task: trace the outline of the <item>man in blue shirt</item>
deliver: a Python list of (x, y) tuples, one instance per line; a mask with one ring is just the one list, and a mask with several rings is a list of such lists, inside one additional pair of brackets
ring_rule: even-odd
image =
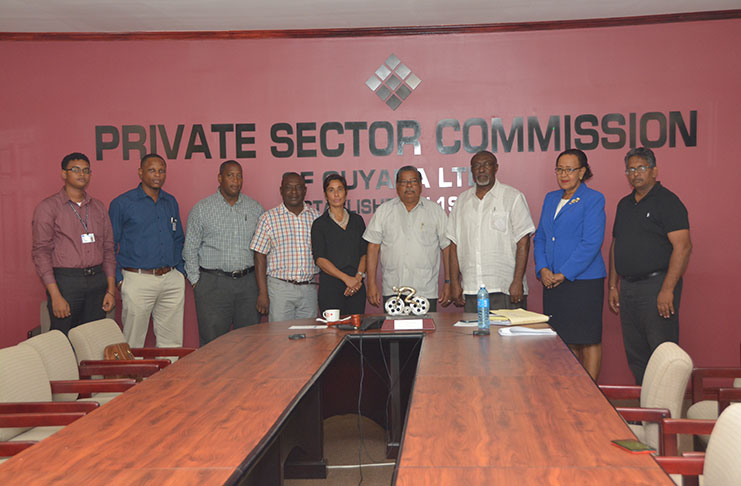
[(148, 154), (143, 157), (138, 171), (141, 182), (138, 187), (119, 196), (112, 201), (109, 210), (116, 252), (116, 281), (121, 293), (123, 333), (131, 347), (143, 347), (148, 329), (150, 316), (152, 317), (157, 347), (182, 347), (183, 335), (184, 284), (184, 265), (182, 254), (184, 239), (178, 204), (175, 198), (161, 189), (166, 180), (166, 162), (157, 154)]

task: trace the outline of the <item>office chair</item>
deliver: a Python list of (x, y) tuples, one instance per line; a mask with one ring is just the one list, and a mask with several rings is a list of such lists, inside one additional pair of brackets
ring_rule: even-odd
[[(703, 486), (741, 486), (741, 402), (729, 406), (721, 413), (717, 421), (680, 419), (666, 420), (664, 424), (664, 439), (667, 443), (664, 449), (672, 449), (671, 443), (676, 441), (676, 434), (683, 433), (710, 434), (707, 449), (705, 453), (687, 455), (679, 457), (675, 456), (656, 457), (656, 460), (668, 474), (683, 476), (685, 486), (691, 482), (697, 484), (696, 476), (703, 475)], [(674, 478), (676, 483), (678, 478)]]
[[(31, 346), (14, 346), (0, 350), (0, 452), (5, 456), (14, 454), (34, 443), (47, 437), (58, 431), (65, 425), (98, 407), (98, 402), (52, 402), (52, 393), (70, 393), (94, 391), (84, 387), (76, 388), (73, 381), (50, 382), (41, 358)], [(108, 386), (102, 391), (122, 391), (136, 383), (134, 380), (117, 380), (117, 386)]]
[(661, 418), (666, 417), (680, 418), (685, 393), (693, 365), (690, 356), (677, 345), (670, 342), (665, 342), (658, 346), (650, 357), (641, 386), (615, 386), (601, 385), (600, 388), (607, 397), (616, 399), (633, 398), (640, 398), (640, 408), (616, 408), (626, 420), (642, 420), (642, 425), (630, 424), (628, 425), (639, 440), (654, 447), (661, 453), (662, 447), (661, 440)]
[[(705, 380), (709, 379), (726, 378), (736, 378), (733, 382), (733, 387), (741, 390), (741, 367), (717, 367), (699, 368), (693, 370), (691, 381), (692, 393), (692, 404), (688, 409), (686, 414), (688, 419), (715, 420), (719, 417), (719, 405), (717, 396), (718, 388), (709, 388), (705, 387)], [(709, 435), (697, 435), (700, 447), (707, 445)], [(739, 349), (739, 355), (741, 358), (741, 343)]]
[[(133, 364), (122, 364), (110, 361), (100, 365), (79, 366), (71, 345), (66, 336), (58, 330), (51, 330), (23, 341), (17, 346), (27, 346), (33, 348), (39, 355), (44, 365), (49, 380), (78, 380), (95, 376), (101, 376), (114, 377), (123, 375), (132, 377), (149, 376), (157, 372), (160, 368), (160, 363), (150, 361)], [(102, 405), (115, 397), (119, 393), (97, 393), (91, 398), (84, 397), (80, 399), (97, 401)], [(52, 397), (54, 401), (74, 401), (81, 397), (76, 393), (55, 393)]]
[[(117, 323), (112, 319), (106, 318), (77, 326), (70, 330), (68, 336), (77, 356), (78, 362), (83, 366), (88, 364), (92, 361), (99, 361), (104, 359), (104, 351), (107, 346), (126, 342), (123, 334)], [(180, 348), (131, 348), (134, 356), (143, 358), (172, 357), (183, 357), (196, 349), (192, 348)]]

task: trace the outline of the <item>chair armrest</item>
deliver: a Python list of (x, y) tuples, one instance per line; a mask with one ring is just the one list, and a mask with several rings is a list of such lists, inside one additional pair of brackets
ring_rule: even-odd
[(600, 385), (599, 388), (607, 398), (616, 399), (640, 399), (641, 387), (634, 385)]
[(666, 456), (677, 456), (677, 440), (676, 436), (679, 434), (685, 434), (706, 435), (710, 434), (715, 424), (715, 420), (685, 419), (677, 419), (667, 418), (663, 420), (663, 426), (661, 436), (662, 448)]
[(741, 388), (720, 388), (718, 391), (718, 410), (719, 414), (729, 406), (731, 402), (736, 401), (741, 401)]
[(45, 413), (22, 413), (0, 414), (0, 427), (26, 427), (49, 426), (60, 426), (67, 425), (84, 416), (87, 412), (62, 412), (54, 413), (49, 412)]
[(59, 380), (50, 382), (52, 393), (79, 393), (83, 394), (105, 392), (124, 392), (136, 384), (136, 380), (127, 378), (121, 379), (78, 380)]
[(135, 357), (154, 358), (165, 356), (173, 356), (181, 358), (196, 350), (196, 348), (173, 347), (175, 348), (132, 348), (131, 350)]
[(38, 441), (8, 441), (6, 442), (0, 442), (0, 457), (6, 457), (13, 456), (33, 445)]
[(677, 474), (693, 476), (698, 476), (703, 473), (704, 465), (704, 457), (687, 457), (665, 456), (663, 457), (656, 457), (654, 458), (667, 474)]
[[(663, 419), (671, 417), (671, 413), (668, 409), (629, 407), (616, 407), (615, 410), (627, 421), (645, 421), (657, 423), (659, 428), (659, 438), (663, 437)], [(660, 455), (664, 455), (664, 443), (660, 439), (658, 454)]]
[(48, 413), (71, 412), (90, 412), (101, 406), (95, 402), (60, 401), (58, 402), (18, 402), (0, 403), (0, 413), (4, 414), (23, 413)]
[[(160, 362), (168, 360), (130, 360), (122, 361), (114, 360), (108, 361), (104, 360), (96, 361), (92, 362), (88, 361), (83, 361), (79, 367), (79, 374), (81, 378), (87, 378), (98, 375), (107, 376), (140, 376), (144, 377), (152, 375), (167, 365), (161, 366)], [(137, 361), (148, 361), (143, 363)]]
[(615, 409), (626, 421), (644, 421), (653, 422), (661, 424), (664, 419), (671, 417), (671, 413), (668, 409), (656, 408), (624, 407), (616, 407)]
[(155, 365), (162, 369), (170, 365), (172, 363), (167, 359), (135, 359), (133, 360), (84, 360), (80, 362), (80, 367), (89, 366), (99, 366), (97, 365), (109, 366), (117, 364), (136, 365), (146, 364), (151, 365)]
[(735, 367), (698, 367), (693, 369), (691, 377), (692, 403), (696, 403), (702, 400), (717, 400), (717, 388), (705, 389), (703, 385), (704, 378), (741, 378), (741, 368)]

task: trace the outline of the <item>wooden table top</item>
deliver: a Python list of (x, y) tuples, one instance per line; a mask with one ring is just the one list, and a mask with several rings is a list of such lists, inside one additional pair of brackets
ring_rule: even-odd
[[(437, 330), (424, 336), (397, 472), (397, 485), (468, 484), (583, 484), (670, 485), (674, 484), (649, 455), (632, 455), (611, 445), (609, 440), (633, 437), (626, 426), (560, 339), (554, 336), (472, 337), (470, 329), (451, 327), (461, 314), (434, 314)], [(309, 324), (312, 320), (289, 323), (268, 323), (232, 331), (148, 379), (97, 410), (0, 465), (1, 485), (212, 485), (223, 484), (248, 455), (261, 445), (261, 440), (276, 429), (288, 411), (313, 382), (347, 333), (334, 330), (304, 330), (308, 339), (288, 341), (289, 324)]]

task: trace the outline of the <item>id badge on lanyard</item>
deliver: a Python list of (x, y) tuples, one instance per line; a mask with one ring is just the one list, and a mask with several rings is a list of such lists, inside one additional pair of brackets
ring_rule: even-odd
[(81, 241), (83, 244), (94, 243), (95, 241), (95, 237), (94, 233), (88, 231), (89, 209), (89, 205), (86, 205), (86, 216), (84, 222), (77, 210), (71, 202), (68, 202), (70, 206), (73, 210), (78, 218), (84, 229), (85, 233), (81, 234)]

